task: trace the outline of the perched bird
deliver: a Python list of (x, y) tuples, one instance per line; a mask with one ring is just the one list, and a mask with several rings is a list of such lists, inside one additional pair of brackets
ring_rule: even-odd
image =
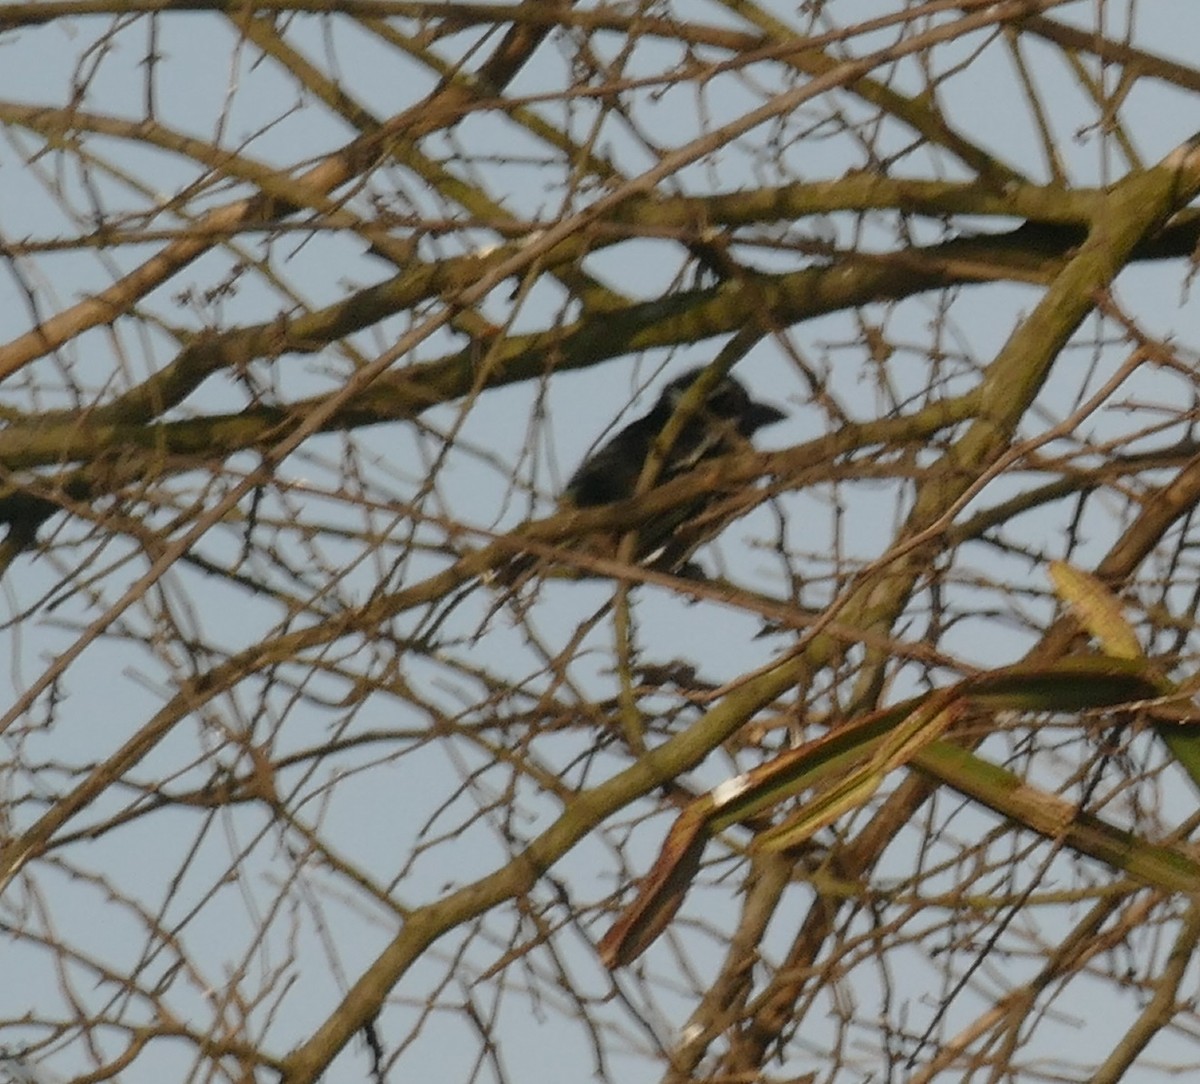
[[(704, 369), (695, 368), (669, 382), (650, 412), (630, 423), (585, 459), (568, 481), (560, 503), (580, 508), (597, 506), (631, 497), (654, 443)], [(740, 382), (732, 376), (725, 376), (687, 419), (664, 458), (656, 485), (676, 478), (705, 461), (746, 448), (749, 440), (759, 429), (784, 419), (787, 414), (771, 405), (754, 401)], [(695, 527), (695, 520), (724, 495), (717, 493), (667, 512), (658, 520), (640, 525), (636, 557), (640, 563), (664, 571), (696, 572), (686, 561), (699, 544), (717, 533), (724, 523)]]

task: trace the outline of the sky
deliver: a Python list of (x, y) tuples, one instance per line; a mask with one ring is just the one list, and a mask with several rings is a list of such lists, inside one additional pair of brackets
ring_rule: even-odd
[[(222, 983), (236, 966), (269, 977), (294, 951), (304, 963), (250, 1016), (280, 1054), (305, 1037), (394, 934), (404, 912), (488, 872), (560, 812), (554, 798), (502, 770), (478, 741), (403, 742), (439, 721), (485, 732), (489, 711), (524, 711), (547, 684), (546, 662), (612, 594), (606, 583), (556, 583), (539, 592), (523, 622), (478, 591), (442, 627), (452, 649), (444, 661), (403, 652), (414, 619), (397, 619), (388, 638), (348, 639), (321, 657), (326, 670), (292, 667), (268, 694), (255, 681), (214, 702), (137, 768), (135, 789), (109, 789), (80, 824), (122, 815), (159, 785), (200, 786), (231, 757), (230, 732), (270, 732), (277, 756), (341, 735), (364, 740), (329, 768), (299, 766), (279, 776), (299, 819), (375, 878), (370, 890), (355, 894), (255, 811), (162, 810), (38, 864), (0, 898), (0, 922), (49, 929), (99, 960), (169, 976), (172, 958), (153, 945), (144, 915), (115, 898), (114, 885), (177, 934), (203, 968), (172, 987), (175, 1010), (198, 1021), (237, 1013), (221, 1001)], [(285, 590), (336, 571), (329, 606), (352, 605), (433, 571), (437, 556), (408, 558), (405, 509), (437, 460), (437, 486), (422, 508), (484, 532), (550, 513), (562, 482), (611, 425), (648, 408), (667, 379), (717, 353), (712, 341), (644, 354), (428, 411), (416, 426), (383, 426), (357, 435), (351, 471), (375, 506), (351, 519), (339, 483), (350, 459), (340, 437), (316, 438), (280, 469), (290, 485), (254, 509), (283, 547), (277, 563), (258, 553), (246, 569)], [(643, 1004), (632, 981), (616, 980), (637, 1011), (625, 1011), (592, 951), (608, 917), (598, 905), (651, 861), (669, 821), (648, 804), (569, 854), (533, 893), (552, 918), (560, 884), (589, 912), (589, 926), (556, 929), (557, 958), (531, 953), (527, 972), (493, 984), (482, 976), (530, 931), (507, 909), (441, 942), (396, 988), (383, 1034), (416, 1036), (399, 1054), (393, 1078), (497, 1079), (476, 1035), (463, 1037), (464, 1004), (499, 1042), (493, 1055), (511, 1080), (558, 1080), (561, 1065), (595, 1072), (592, 1036), (576, 1025), (553, 968), (565, 967), (623, 1053), (605, 1069), (629, 1084), (659, 1077), (659, 1044), (670, 1046), (736, 912), (720, 884), (693, 902), (645, 964), (655, 999)], [(353, 132), (214, 13), (174, 13), (111, 33), (107, 18), (60, 20), (0, 36), (0, 100), (143, 118), (274, 165), (301, 168), (343, 144)], [(182, 644), (155, 641), (156, 629), (189, 630), (208, 662), (263, 641), (281, 627), (280, 609), (254, 603), (230, 580), (181, 567), (86, 649), (8, 738), (11, 827), (19, 828), (159, 708), (192, 661)], [(301, 230), (203, 256), (140, 307), (145, 320), (96, 328), (0, 386), (0, 405), (9, 411), (77, 407), (80, 393), (108, 396), (168, 364), (184, 335), (332, 303), (391, 272), (353, 236)], [(875, 418), (921, 394), (931, 341), (950, 359), (948, 387), (971, 379), (1039, 298), (1031, 286), (1010, 285), (869, 307), (861, 314), (896, 346), (884, 367), (870, 363), (860, 322), (845, 313), (812, 320), (756, 347), (736, 370), (757, 395), (789, 411), (757, 444), (785, 448), (828, 429), (831, 415), (809, 399), (788, 350), (814, 366), (850, 417)], [(178, 221), (161, 210), (188, 184), (190, 211), (219, 206), (242, 193), (184, 158), (97, 134), (86, 139), (90, 170), (10, 121), (0, 153), (0, 240), (72, 237), (104, 217), (157, 228)], [(1036, 120), (1010, 54), (975, 37), (934, 53), (941, 71), (965, 65), (945, 86), (944, 110), (959, 128), (1039, 182), (1057, 169), (1075, 185), (1108, 184), (1125, 169), (1073, 74), (1046, 44), (1026, 41), (1024, 58), (1060, 160), (1038, 150)], [(875, 132), (862, 105), (836, 95), (840, 128), (825, 97), (681, 170), (668, 187), (685, 194), (842, 176), (871, 166), (864, 148), (897, 155), (896, 173), (961, 180), (952, 162), (902, 150), (911, 135), (897, 125)], [(0, 650), (10, 661), (10, 698), (21, 694), (146, 567), (127, 542), (95, 546), (77, 524), (56, 551), (22, 557), (8, 577)], [(702, 559), (766, 593), (787, 592), (786, 570), (771, 550), (780, 523), (811, 569), (876, 557), (897, 524), (897, 486), (817, 487), (755, 511)], [(630, 172), (651, 167), (657, 148), (680, 146), (782, 90), (778, 72), (766, 68), (646, 96), (634, 127), (603, 123), (588, 99), (539, 106)], [(506, 213), (544, 222), (592, 198), (539, 142), (488, 115), (424, 141), (427, 156), (485, 189)], [(716, 686), (768, 662), (787, 647), (747, 614), (650, 588), (637, 596), (638, 635), (646, 660), (684, 662)], [(296, 15), (279, 23), (286, 41), (335, 73), (339, 86), (382, 118), (422, 98), (434, 78), (363, 27)], [(145, 261), (152, 243), (9, 260), (0, 282), (0, 342)], [(321, 357), (292, 356), (253, 377), (284, 398), (321, 393), (408, 331), (408, 315), (369, 328)], [(1143, 162), (1155, 161), (1192, 133), (1183, 97), (1144, 79), (1121, 101), (1120, 116)], [(64, 982), (46, 953), (17, 938), (0, 947), (0, 970), (23, 980), (0, 993), (0, 1019), (63, 1012)], [(654, 297), (681, 274), (678, 246), (640, 240), (589, 258), (589, 273), (631, 296)], [(1106, 33), (1119, 38), (1132, 11), (1137, 45), (1187, 63), (1200, 26), (1194, 5), (1103, 4)], [(764, 270), (795, 266), (801, 241), (888, 250), (895, 225), (830, 215), (780, 232), (778, 249), (754, 251)], [(380, 169), (347, 205), (357, 211), (463, 217), (409, 168)], [(1150, 268), (1120, 283), (1121, 297), (1152, 334), (1171, 334), (1190, 306), (1177, 269)], [(563, 290), (542, 283), (523, 296), (510, 280), (484, 301), (485, 315), (519, 334), (577, 314)], [(1119, 363), (1119, 349), (1083, 348), (1041, 399), (1046, 428), (1065, 415)], [(537, 753), (573, 785), (593, 784), (625, 763), (614, 751), (583, 760), (578, 739), (567, 730), (538, 736)], [(955, 645), (964, 661), (995, 666), (1021, 657), (1029, 629), (986, 621), (965, 624)], [(602, 621), (582, 642), (568, 674), (582, 702), (614, 691), (611, 627)], [(536, 98), (571, 81), (573, 42), (560, 35), (548, 41), (509, 92)], [(994, 825), (987, 816), (946, 802), (935, 809), (947, 854)], [(423, 706), (381, 693), (350, 705), (344, 671), (394, 678), (420, 690)], [(209, 380), (176, 416), (246, 406), (245, 382)], [(40, 1050), (49, 1080), (85, 1071), (89, 1053), (70, 1037)], [(423, 243), (422, 256), (443, 259), (497, 242), (490, 230), (464, 229)], [(238, 567), (242, 523), (208, 534), (195, 551), (208, 561)], [(644, 40), (628, 60), (629, 77), (669, 71), (680, 53)], [(441, 56), (472, 62), (494, 44), (466, 29), (437, 43)], [(419, 364), (463, 347), (462, 335), (443, 329), (421, 342), (403, 364)], [(1182, 385), (1168, 374), (1144, 373), (1130, 398), (1171, 403)], [(153, 1051), (127, 1078), (180, 1077), (176, 1051)], [(708, 787), (751, 762), (745, 754), (708, 761), (688, 782)], [(363, 1079), (367, 1054), (354, 1042), (326, 1078), (333, 1084)], [(880, 72), (897, 91), (918, 93), (925, 73), (910, 59)], [(1100, 554), (1121, 525), (1097, 513), (1080, 559)], [(931, 961), (912, 948), (913, 1001), (928, 1010)], [(1116, 1028), (1098, 1003), (1072, 1033), (1083, 1044)], [(825, 5), (838, 24), (894, 8), (862, 0)], [(1030, 580), (1028, 562), (987, 552), (988, 575)], [(82, 958), (69, 985), (84, 1000), (109, 996)], [(801, 1040), (792, 1071), (822, 1063), (826, 1035)], [(497, 705), (490, 698), (491, 675), (517, 676), (521, 693)], [(480, 816), (513, 786), (519, 817)], [(1097, 5), (1079, 2), (1053, 13), (1089, 26)], [(829, 588), (818, 577), (799, 586), (802, 602), (821, 605)], [(1064, 514), (1047, 511), (1030, 537), (1053, 540)], [(704, 4), (704, 21), (744, 27), (730, 8)], [(1116, 410), (1092, 422), (1099, 436), (1129, 428)], [(956, 1005), (949, 1031), (980, 1009), (972, 993)], [(315, 521), (346, 529), (313, 539), (292, 526)], [(180, 483), (181, 496), (206, 501), (201, 474)], [(695, 712), (663, 695), (660, 711), (687, 722)], [(250, 931), (275, 908), (270, 937), (254, 944)], [(860, 52), (893, 40), (884, 29), (855, 42)], [(940, 222), (911, 225), (925, 241), (946, 235)], [(0, 1045), (44, 1039), (12, 1025)], [(876, 1055), (867, 1047), (848, 1060), (866, 1076)], [(448, 535), (432, 520), (416, 538), (442, 544)], [(622, 45), (614, 35), (591, 44), (611, 60)], [(1046, 597), (1029, 598), (1031, 621), (1049, 612)], [(981, 496), (981, 506), (1005, 496), (1003, 479)], [(791, 5), (774, 4), (775, 16), (796, 21)], [(448, 432), (455, 451), (436, 459)], [(890, 859), (903, 871), (903, 839)]]

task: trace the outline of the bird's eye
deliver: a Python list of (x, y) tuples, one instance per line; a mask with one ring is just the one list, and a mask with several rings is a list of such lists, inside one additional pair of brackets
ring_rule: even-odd
[(719, 385), (709, 398), (706, 405), (715, 414), (721, 417), (733, 417), (741, 413), (744, 407), (743, 396), (738, 395), (738, 388), (727, 381)]

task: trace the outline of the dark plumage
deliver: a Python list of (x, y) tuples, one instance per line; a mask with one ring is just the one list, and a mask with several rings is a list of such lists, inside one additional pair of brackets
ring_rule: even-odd
[[(622, 429), (583, 462), (568, 481), (562, 500), (577, 507), (592, 507), (631, 497), (655, 440), (703, 370), (696, 367), (668, 383), (651, 410)], [(687, 420), (663, 462), (656, 485), (679, 476), (704, 461), (742, 449), (757, 430), (785, 418), (787, 414), (773, 406), (753, 401), (739, 380), (726, 375)], [(644, 523), (639, 531), (638, 558), (651, 566), (668, 570), (678, 569), (703, 538), (697, 538), (686, 527), (722, 494), (715, 494), (710, 498), (675, 510), (661, 522)], [(710, 526), (709, 535), (720, 528)]]

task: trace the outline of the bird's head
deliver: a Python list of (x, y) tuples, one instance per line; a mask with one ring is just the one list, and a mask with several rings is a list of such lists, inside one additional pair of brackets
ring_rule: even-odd
[[(786, 413), (772, 405), (753, 400), (744, 387), (736, 378), (726, 375), (709, 393), (701, 409), (715, 419), (733, 423), (740, 435), (748, 439), (759, 429), (787, 418)], [(686, 372), (666, 385), (656, 409), (668, 416), (676, 410), (683, 398), (703, 371), (701, 366)]]

